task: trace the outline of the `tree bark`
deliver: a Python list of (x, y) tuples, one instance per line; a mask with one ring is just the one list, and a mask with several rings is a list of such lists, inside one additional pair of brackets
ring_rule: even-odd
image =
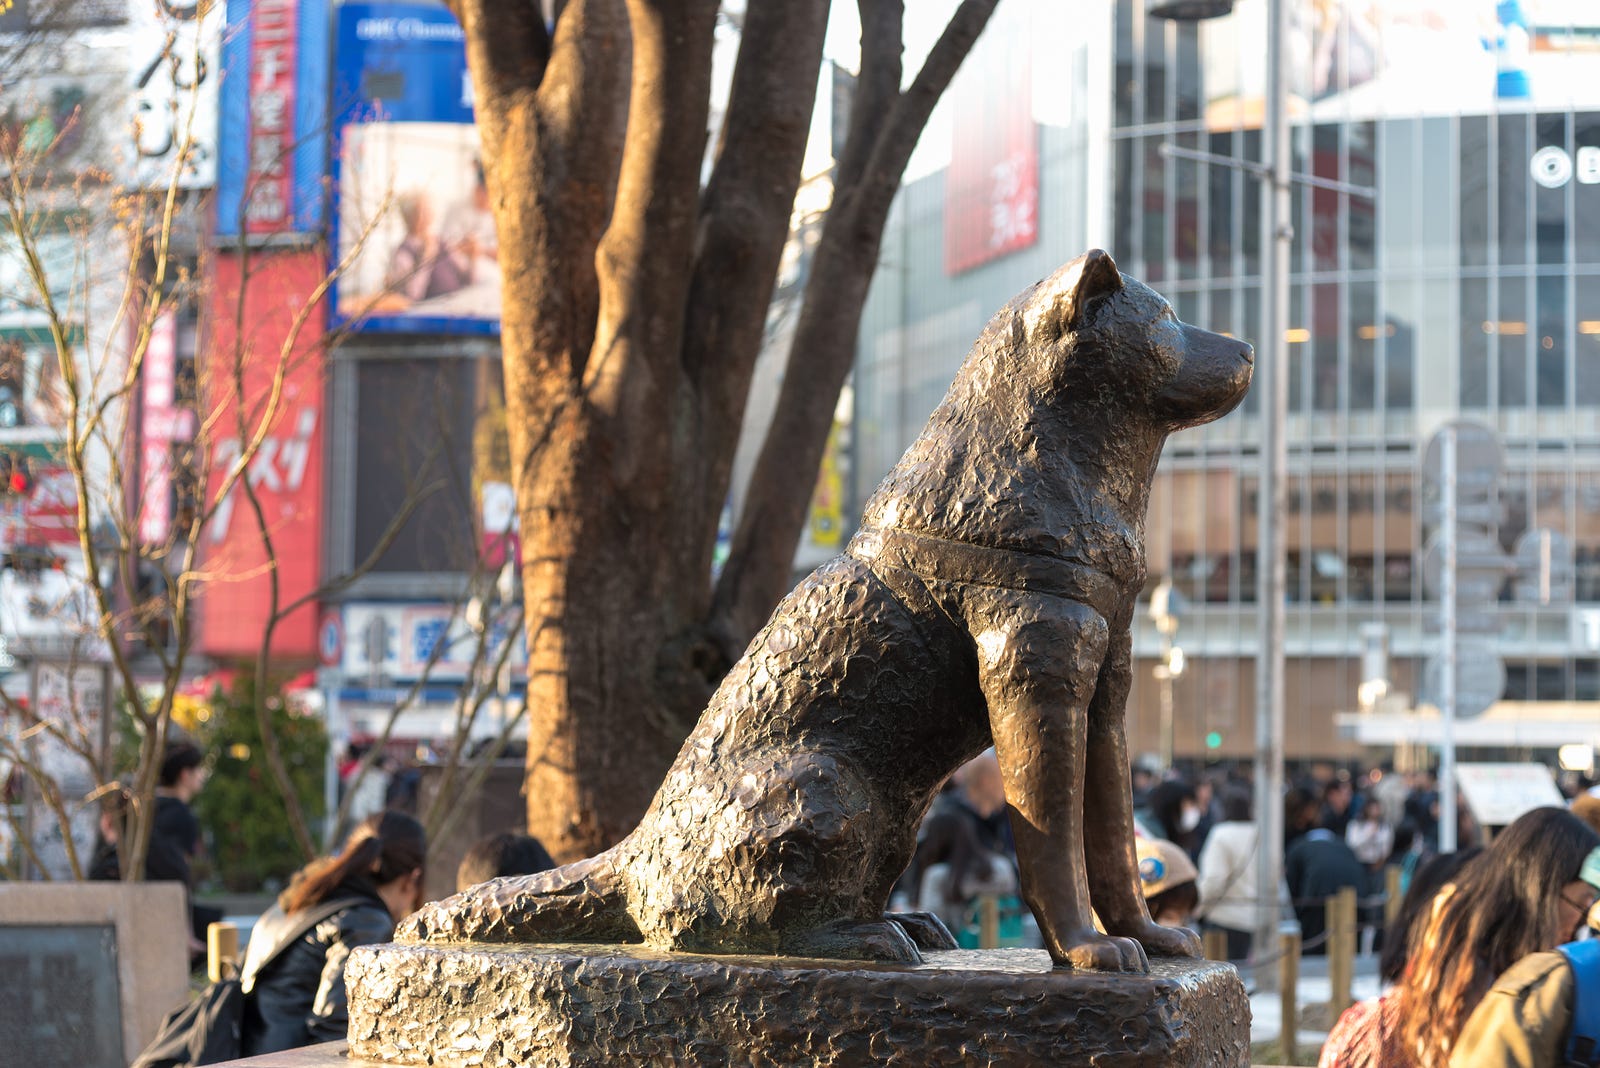
[[(792, 560), (810, 503), (810, 483), (796, 491), (794, 472), (815, 472), (821, 463), (838, 396), (854, 362), (856, 338), (889, 211), (907, 161), (935, 104), (993, 14), (999, 0), (963, 0), (912, 83), (905, 91), (898, 90), (901, 0), (861, 0), (863, 73), (838, 178), (812, 266), (779, 400), (756, 464), (713, 604), (715, 624), (731, 655), (743, 647), (790, 585)], [(887, 68), (896, 72), (893, 84), (881, 74)]]

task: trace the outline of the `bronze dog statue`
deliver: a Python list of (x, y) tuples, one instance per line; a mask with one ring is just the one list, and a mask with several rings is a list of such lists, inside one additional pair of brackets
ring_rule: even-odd
[(1143, 527), (1150, 485), (1166, 436), (1230, 412), (1249, 389), (1252, 365), (1249, 345), (1178, 322), (1167, 302), (1094, 249), (1019, 296), (992, 319), (921, 435), (875, 492), (848, 551), (814, 572), (784, 600), (715, 694), (635, 832), (601, 855), (542, 874), (491, 881), (419, 911), (400, 928), (401, 941), (634, 942), (689, 952), (915, 961), (918, 949), (952, 946), (937, 921), (884, 914), (891, 888), (913, 855), (918, 824), (944, 780), (992, 743), (1002, 770), (1024, 894), (1058, 966), (1138, 972), (1155, 956), (1200, 956), (1193, 934), (1152, 923), (1139, 890), (1124, 717), (1131, 672), (1130, 624), (1145, 577)]

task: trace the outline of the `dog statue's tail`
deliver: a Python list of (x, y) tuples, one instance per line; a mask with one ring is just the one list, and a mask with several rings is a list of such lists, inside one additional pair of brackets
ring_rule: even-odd
[(630, 915), (615, 864), (615, 848), (591, 858), (538, 874), (494, 879), (437, 902), (430, 903), (400, 923), (395, 936), (397, 942), (494, 942), (499, 943), (594, 942), (617, 943), (643, 940), (638, 926)]

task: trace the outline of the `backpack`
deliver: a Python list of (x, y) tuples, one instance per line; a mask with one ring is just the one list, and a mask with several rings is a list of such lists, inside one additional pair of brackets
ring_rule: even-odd
[[(184, 1068), (218, 1063), (239, 1058), (242, 1053), (242, 1030), (247, 996), (237, 975), (207, 984), (201, 993), (167, 1015), (153, 1040), (128, 1068)], [(260, 972), (323, 921), (358, 903), (360, 899), (342, 898), (308, 910), (260, 966)]]
[(1574, 979), (1574, 1004), (1571, 1024), (1569, 1028), (1565, 1064), (1569, 1066), (1592, 1066), (1600, 1064), (1600, 939), (1591, 938), (1585, 941), (1569, 943), (1556, 948), (1569, 963)]

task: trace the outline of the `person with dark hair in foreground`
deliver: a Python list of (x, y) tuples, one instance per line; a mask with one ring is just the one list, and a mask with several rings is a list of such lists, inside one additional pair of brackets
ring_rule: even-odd
[(1593, 940), (1600, 918), (1600, 848), (1590, 852), (1576, 879), (1563, 886), (1557, 922), (1558, 937), (1566, 942), (1557, 949), (1541, 950), (1521, 959), (1497, 979), (1467, 1021), (1449, 1063), (1452, 1068), (1561, 1068), (1566, 1065), (1593, 1065), (1600, 1062), (1600, 1018), (1593, 993), (1600, 988), (1600, 945)]
[(458, 892), (491, 879), (536, 873), (554, 868), (555, 863), (538, 839), (526, 834), (505, 832), (482, 839), (469, 848), (458, 868), (456, 882)]
[[(382, 811), (358, 823), (338, 854), (313, 861), (295, 875), (274, 906), (263, 915), (252, 931), (239, 981), (247, 996), (242, 1038), (243, 1056), (247, 1057), (345, 1038), (348, 1017), (343, 967), (353, 947), (391, 940), (396, 923), (420, 907), (426, 845), (422, 824), (402, 813)], [(304, 926), (313, 909), (327, 912), (327, 917), (306, 930)], [(279, 952), (280, 946), (301, 931), (294, 945)]]
[(1477, 859), (1464, 866), (1419, 912), (1420, 933), (1410, 939), (1410, 954), (1397, 985), (1359, 1019), (1351, 1018), (1361, 1006), (1349, 1010), (1330, 1034), (1319, 1061), (1322, 1068), (1441, 1068), (1464, 1063), (1463, 1027), (1502, 972), (1530, 953), (1551, 949), (1567, 939), (1583, 919), (1573, 893), (1586, 859), (1600, 843), (1600, 835), (1564, 809), (1546, 806), (1529, 811), (1510, 824)]

